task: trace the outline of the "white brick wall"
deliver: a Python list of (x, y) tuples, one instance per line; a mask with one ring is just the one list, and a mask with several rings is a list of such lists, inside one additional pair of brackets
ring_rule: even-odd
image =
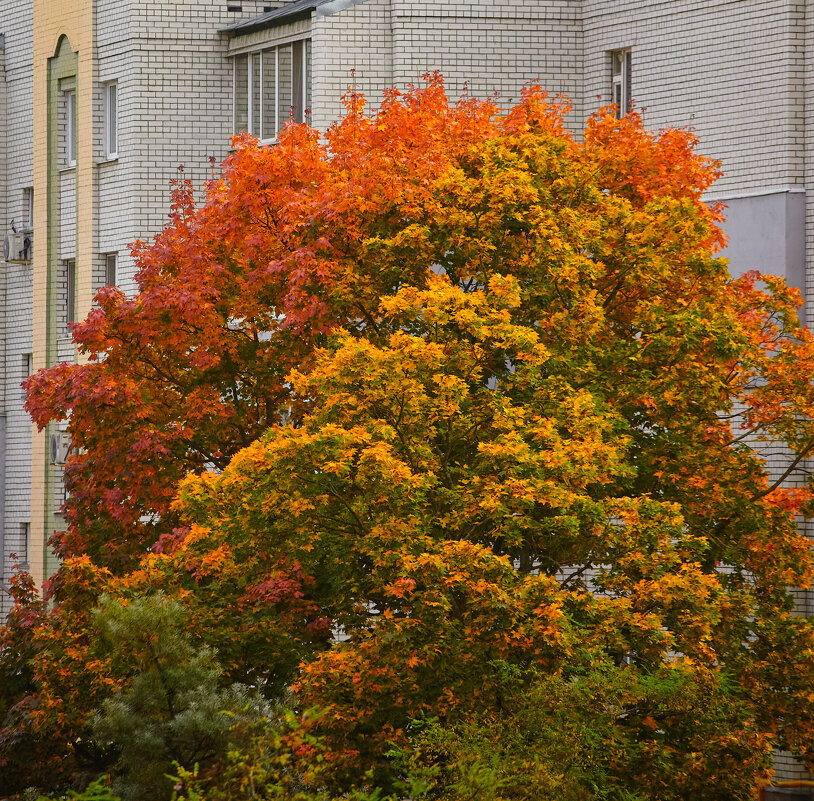
[(804, 64), (804, 16), (802, 3), (777, 0), (734, 2), (726, 0), (584, 0), (585, 51), (585, 109), (587, 113), (610, 101), (610, 77), (609, 50), (632, 47), (632, 94), (649, 128), (693, 126), (701, 138), (703, 152), (722, 161), (725, 174), (715, 188), (715, 193), (724, 195), (734, 192), (762, 191), (769, 188), (803, 186), (803, 155), (804, 111), (802, 75)]
[(178, 176), (177, 167), (183, 163), (185, 172), (199, 188), (209, 176), (211, 155), (220, 163), (228, 152), (232, 112), (231, 68), (226, 56), (226, 40), (217, 31), (242, 17), (263, 13), (264, 3), (243, 3), (243, 14), (227, 12), (225, 3), (214, 5), (206, 0), (185, 0), (178, 2), (97, 0), (97, 42), (99, 83), (96, 128), (100, 135), (96, 149), (101, 162), (104, 156), (101, 135), (104, 114), (101, 82), (118, 81), (119, 125), (119, 158), (116, 162), (101, 163), (98, 168), (97, 199), (97, 253), (118, 252), (120, 285), (127, 293), (135, 290), (128, 245), (137, 239), (149, 240), (166, 224), (170, 199), (169, 181)]
[(517, 2), (426, 3), (403, 0), (370, 0), (329, 16), (317, 16), (313, 25), (314, 55), (314, 119), (316, 127), (324, 128), (341, 113), (340, 95), (350, 84), (366, 95), (373, 109), (380, 103), (383, 88), (421, 82), (424, 73), (442, 71), (448, 92), (454, 100), (466, 90), (478, 98), (496, 97), (505, 107), (517, 101), (524, 85), (537, 81), (553, 93), (563, 93), (575, 100), (574, 119), (580, 119), (582, 36), (580, 4), (568, 0), (535, 3)]
[[(31, 351), (31, 265), (0, 264), (5, 274), (5, 294), (2, 312), (4, 372), (2, 377), (4, 414), (6, 425), (5, 449), (3, 455), (4, 489), (2, 545), (3, 559), (0, 571), (4, 587), (10, 575), (10, 554), (15, 553), (23, 563), (27, 557), (22, 527), (30, 519), (30, 419), (23, 409), (20, 382), (24, 379), (23, 355)], [(0, 204), (0, 235), (5, 235), (10, 219), (20, 228), (23, 218), (23, 189), (33, 185), (32, 128), (32, 0), (3, 3), (3, 24), (1, 32), (5, 35), (6, 130), (4, 140), (6, 159), (3, 179), (5, 187)], [(8, 611), (8, 599), (4, 592), (0, 590), (0, 615)]]
[(394, 47), (394, 76), (397, 84), (417, 81), (424, 72), (438, 70), (443, 72), (448, 90), (453, 97), (462, 93), (465, 82), (471, 94), (481, 97), (496, 95), (505, 106), (517, 102), (522, 87), (531, 82), (539, 83), (553, 94), (566, 94), (575, 101), (575, 117), (580, 117), (582, 42), (581, 4), (567, 0), (530, 3), (513, 0), (497, 2), (449, 3), (411, 2), (407, 0), (392, 0), (392, 23)]

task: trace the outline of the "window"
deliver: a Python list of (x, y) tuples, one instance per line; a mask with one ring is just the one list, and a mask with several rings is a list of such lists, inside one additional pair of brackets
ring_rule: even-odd
[(74, 259), (70, 259), (65, 262), (66, 288), (66, 321), (70, 323), (75, 321), (75, 293), (76, 271), (76, 263)]
[(20, 567), (26, 571), (30, 570), (30, 548), (31, 544), (30, 523), (26, 522), (20, 524), (20, 543), (23, 548), (24, 557), (20, 561)]
[(117, 255), (113, 253), (105, 255), (105, 286), (115, 286), (117, 283)]
[(22, 190), (22, 202), (23, 230), (28, 231), (33, 231), (34, 209), (34, 198), (33, 187), (27, 187)]
[(631, 49), (614, 50), (611, 54), (612, 64), (612, 101), (615, 105), (617, 118), (626, 115), (631, 109)]
[(76, 166), (77, 157), (77, 117), (76, 94), (75, 89), (64, 93), (65, 107), (65, 162), (68, 167)]
[(105, 154), (107, 159), (115, 159), (118, 155), (118, 108), (117, 85), (116, 81), (104, 85), (104, 103), (105, 113), (104, 132)]
[(287, 120), (304, 123), (309, 120), (311, 101), (311, 39), (306, 39), (287, 44), (237, 56), (233, 58), (234, 132), (246, 131), (266, 142), (274, 141)]
[[(23, 380), (33, 374), (33, 353), (23, 353), (21, 359), (22, 359), (21, 368), (22, 378)], [(20, 391), (20, 397), (24, 403), (27, 397), (26, 391), (22, 388), (22, 384), (21, 382)]]

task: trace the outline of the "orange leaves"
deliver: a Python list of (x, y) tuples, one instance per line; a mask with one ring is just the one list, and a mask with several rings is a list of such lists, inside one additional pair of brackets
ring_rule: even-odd
[(416, 585), (415, 580), (405, 577), (400, 577), (392, 584), (384, 589), (391, 596), (399, 598), (403, 598), (413, 591)]
[[(382, 729), (389, 725), (399, 729), (421, 714), (436, 714), (452, 720), (488, 702), (494, 660), (518, 658), (553, 667), (568, 649), (572, 633), (555, 582), (539, 577), (520, 578), (506, 560), (498, 559), (486, 549), (464, 542), (447, 542), (437, 550), (399, 558), (398, 578), (386, 588), (388, 599), (364, 631), (303, 668), (296, 690), (305, 703), (346, 711), (326, 721), (324, 732), (331, 744), (352, 745), (363, 758), (384, 744)], [(354, 699), (351, 711), (342, 701), (350, 692)]]
[[(653, 271), (647, 260), (672, 227), (681, 243), (704, 235), (703, 206), (668, 206), (676, 186), (695, 202), (711, 173), (691, 149), (692, 137), (667, 134), (653, 140), (634, 117), (621, 123), (599, 118), (590, 124), (585, 146), (575, 142), (562, 127), (566, 105), (531, 87), (518, 107), (500, 119), (493, 104), (469, 99), (448, 103), (440, 76), (430, 76), (427, 87), (389, 93), (374, 120), (363, 116), (364, 99), (351, 93), (346, 98), (348, 114), (327, 132), (325, 146), (304, 126), (288, 126), (274, 149), (243, 137), (197, 209), (188, 182), (178, 183), (171, 225), (151, 245), (137, 244), (140, 294), (132, 301), (111, 290), (99, 295), (100, 308), (76, 329), (77, 342), (92, 362), (85, 368), (58, 367), (31, 381), (30, 407), (39, 424), (67, 415), (79, 453), (70, 474), (74, 489), (69, 511), (72, 528), (63, 550), (90, 549), (99, 558), (121, 559), (151, 544), (175, 524), (167, 503), (183, 473), (212, 464), (220, 470), (236, 452), (288, 415), (298, 420), (312, 398), (294, 372), (293, 388), (306, 397), (293, 398), (287, 372), (311, 370), (314, 348), (336, 324), (367, 340), (413, 326), (426, 343), (434, 326), (472, 334), (478, 346), (450, 351), (459, 375), (438, 377), (433, 401), (448, 419), (462, 413), (472, 396), (461, 380), (486, 381), (505, 370), (498, 351), (515, 354), (540, 369), (560, 344), (577, 353), (587, 345), (613, 352), (607, 329), (622, 317), (607, 301), (630, 303)], [(624, 270), (610, 258), (626, 235), (643, 265), (625, 286)], [(631, 160), (639, 167), (639, 194), (607, 182)], [(644, 192), (662, 204), (647, 213), (629, 204)], [(404, 341), (389, 342), (409, 371), (410, 355)], [(114, 527), (124, 534), (109, 548), (100, 530)], [(159, 522), (144, 526), (145, 514)], [(367, 358), (361, 345), (354, 358)], [(340, 471), (341, 459), (327, 470)], [(369, 458), (385, 459), (380, 449)]]
[(792, 515), (799, 514), (804, 505), (808, 504), (812, 499), (812, 490), (808, 487), (794, 487), (784, 488), (778, 487), (770, 492), (766, 497), (766, 502), (772, 506)]
[[(586, 152), (596, 155), (602, 176), (602, 184), (614, 193), (622, 190), (638, 203), (645, 203), (656, 197), (691, 198), (700, 212), (712, 223), (721, 220), (720, 211), (716, 209), (704, 212), (700, 199), (702, 194), (721, 174), (718, 162), (692, 152), (699, 142), (697, 136), (685, 129), (664, 129), (655, 137), (644, 129), (640, 115), (634, 111), (619, 119), (603, 110), (587, 120), (585, 132)], [(720, 232), (716, 227), (708, 242), (718, 247), (725, 243)]]
[[(351, 778), (382, 766), (389, 739), (405, 740), (415, 717), (496, 720), (509, 708), (506, 674), (521, 699), (544, 673), (562, 680), (559, 693), (581, 690), (586, 672), (620, 681), (606, 714), (613, 748), (632, 730), (630, 765), (671, 761), (701, 770), (698, 744), (709, 738), (727, 756), (791, 719), (814, 720), (810, 699), (783, 666), (791, 642), (810, 643), (809, 626), (788, 618), (786, 584), (810, 578), (810, 549), (792, 519), (810, 505), (809, 491), (772, 484), (758, 444), (780, 443), (794, 478), (814, 449), (814, 340), (795, 318), (799, 298), (776, 278), (751, 275), (733, 281), (714, 253), (721, 244), (720, 210), (700, 200), (719, 172), (688, 131), (649, 133), (637, 115), (593, 117), (581, 142), (563, 129), (564, 104), (531, 87), (518, 107), (500, 117), (494, 105), (469, 99), (449, 104), (437, 75), (424, 87), (389, 93), (377, 114), (365, 117), (363, 98), (349, 93), (346, 116), (329, 130), (324, 143), (305, 126), (288, 126), (273, 149), (243, 137), (197, 209), (187, 184), (180, 185), (171, 225), (150, 245), (137, 245), (140, 293), (130, 300), (111, 290), (74, 334), (89, 363), (56, 366), (29, 379), (29, 407), (39, 426), (67, 415), (76, 450), (69, 466), (71, 528), (60, 544), (69, 560), (55, 582), (57, 601), (94, 605), (94, 563), (123, 576), (96, 578), (124, 598), (158, 590), (175, 596), (189, 610), (189, 627), (217, 651), (227, 677), (277, 692), (294, 680), (301, 703), (322, 705), (331, 766)], [(53, 660), (55, 683), (83, 660), (80, 649)], [(688, 709), (707, 709), (705, 693), (715, 694), (702, 738)], [(761, 730), (729, 736), (745, 720), (761, 719)]]

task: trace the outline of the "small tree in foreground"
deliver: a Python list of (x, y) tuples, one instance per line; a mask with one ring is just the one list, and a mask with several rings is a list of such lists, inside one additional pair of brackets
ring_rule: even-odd
[[(309, 129), (292, 125), (271, 150), (242, 139), (199, 210), (182, 187), (171, 224), (153, 245), (138, 248), (140, 293), (131, 300), (110, 289), (74, 336), (90, 361), (41, 371), (29, 381), (29, 407), (40, 426), (69, 414), (76, 450), (68, 467), (70, 530), (54, 540), (65, 561), (52, 586), (55, 608), (38, 612), (27, 687), (37, 706), (22, 728), (54, 741), (78, 772), (88, 748), (104, 762), (98, 715), (140, 691), (93, 628), (84, 598), (118, 598), (124, 606), (154, 592), (183, 606), (191, 653), (216, 654), (221, 690), (239, 681), (247, 692), (276, 700), (292, 685), (308, 733), (279, 741), (279, 727), (236, 744), (226, 762), (209, 761), (189, 792), (239, 798), (422, 792), (438, 798), (747, 799), (779, 744), (812, 760), (814, 626), (793, 614), (788, 587), (810, 585), (811, 553), (793, 518), (811, 501), (807, 484), (788, 490), (814, 444), (814, 346), (795, 316), (799, 295), (771, 276), (730, 279), (716, 253), (720, 212), (700, 200), (718, 173), (686, 131), (647, 133), (638, 117), (596, 116), (578, 142), (563, 129), (563, 109), (532, 88), (508, 115), (473, 99), (450, 106), (438, 80), (426, 89), (390, 94), (373, 118), (356, 95), (322, 147)], [(784, 449), (785, 475), (770, 474), (762, 455), (767, 447)], [(297, 780), (276, 794), (267, 766)], [(262, 775), (266, 795), (254, 795), (251, 776)]]

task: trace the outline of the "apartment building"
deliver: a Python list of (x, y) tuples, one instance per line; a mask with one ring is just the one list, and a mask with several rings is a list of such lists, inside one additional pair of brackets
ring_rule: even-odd
[[(167, 218), (170, 182), (180, 165), (198, 187), (208, 178), (212, 156), (218, 163), (228, 154), (230, 134), (246, 129), (271, 146), (282, 124), (292, 116), (323, 129), (341, 113), (340, 95), (351, 82), (376, 105), (387, 87), (417, 82), (426, 71), (441, 70), (452, 96), (464, 91), (511, 105), (529, 81), (572, 98), (571, 126), (577, 131), (588, 114), (614, 100), (625, 110), (633, 100), (650, 128), (693, 126), (701, 138), (703, 153), (721, 159), (726, 174), (709, 196), (727, 201), (731, 270), (758, 269), (782, 275), (804, 291), (814, 292), (814, 192), (805, 193), (814, 176), (814, 73), (804, 54), (814, 51), (814, 3), (777, 0), (352, 0), (0, 0), (0, 235), (6, 238), (0, 269), (0, 590), (5, 588), (16, 560), (41, 581), (55, 568), (45, 540), (63, 525), (61, 468), (69, 444), (57, 425), (38, 434), (23, 409), (20, 382), (33, 370), (76, 358), (67, 323), (85, 317), (100, 286), (115, 283), (127, 293), (135, 291), (128, 243), (157, 234)], [(8, 610), (7, 594), (0, 591), (0, 615)], [(809, 612), (807, 593), (799, 602)]]

